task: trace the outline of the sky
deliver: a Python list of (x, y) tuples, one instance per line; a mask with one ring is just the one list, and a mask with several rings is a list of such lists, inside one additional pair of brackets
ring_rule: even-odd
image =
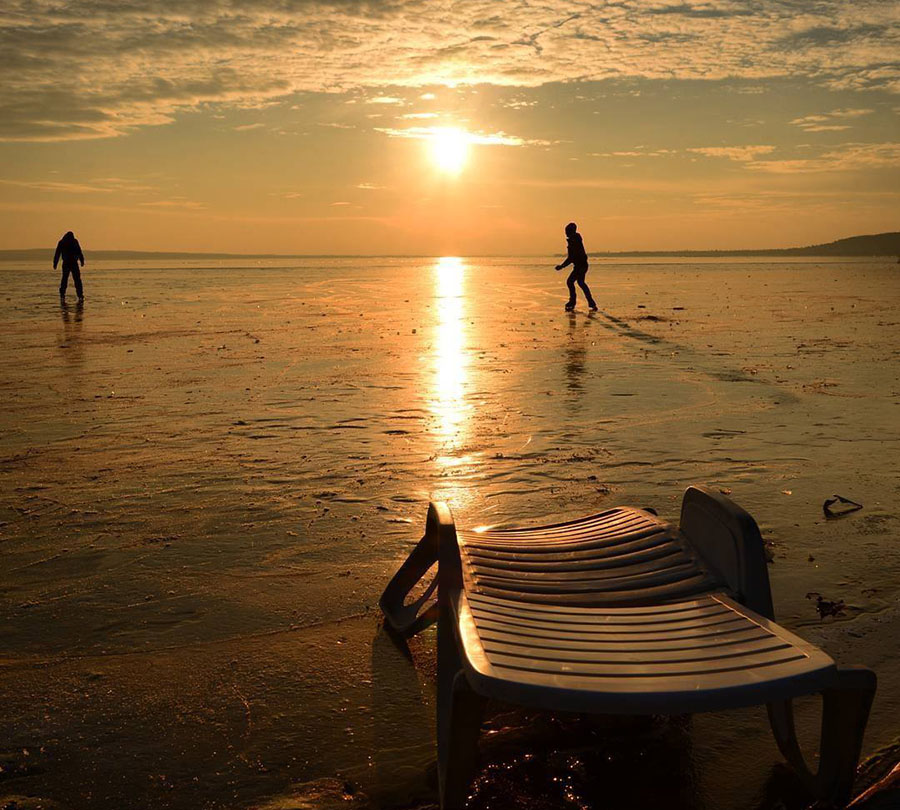
[(0, 17), (0, 250), (49, 246), (71, 228), (89, 249), (116, 249), (274, 253), (459, 255), (560, 253), (565, 222), (577, 221), (589, 251), (763, 248), (814, 244), (856, 234), (900, 230), (900, 0), (752, 0), (575, 2), (535, 0), (79, 0), (3, 0)]

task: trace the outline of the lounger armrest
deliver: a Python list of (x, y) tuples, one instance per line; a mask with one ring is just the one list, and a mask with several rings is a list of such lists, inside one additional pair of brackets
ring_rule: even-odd
[(725, 496), (706, 487), (692, 486), (687, 489), (683, 499), (680, 523), (681, 532), (713, 575), (721, 581), (741, 604), (770, 619), (774, 619), (774, 614), (763, 541), (756, 523), (748, 513)]
[[(387, 585), (379, 601), (388, 626), (392, 630), (404, 636), (412, 636), (437, 620), (437, 608), (432, 597), (436, 588), (456, 582), (461, 586), (462, 576), (454, 521), (448, 506), (442, 502), (434, 502), (429, 505), (424, 535)], [(438, 573), (420, 597), (410, 604), (404, 604), (407, 597), (437, 561)]]

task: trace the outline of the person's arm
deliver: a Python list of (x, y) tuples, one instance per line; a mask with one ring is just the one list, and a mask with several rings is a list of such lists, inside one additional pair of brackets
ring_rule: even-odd
[(61, 246), (62, 245), (58, 244), (54, 255), (53, 264), (53, 269), (56, 270), (59, 262), (61, 251)]
[(563, 269), (569, 265), (574, 263), (573, 252), (571, 242), (568, 245), (568, 250), (566, 260), (562, 263), (556, 266), (555, 270), (559, 270)]
[(82, 267), (84, 266), (85, 262), (84, 256), (79, 243), (78, 243), (76, 239), (77, 257)]

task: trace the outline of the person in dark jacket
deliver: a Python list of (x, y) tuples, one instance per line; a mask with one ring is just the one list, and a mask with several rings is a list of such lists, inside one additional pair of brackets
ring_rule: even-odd
[(590, 309), (596, 312), (597, 306), (585, 281), (585, 276), (588, 270), (588, 260), (582, 237), (577, 231), (577, 226), (573, 221), (565, 226), (568, 250), (566, 261), (556, 266), (557, 272), (570, 264), (574, 266), (567, 279), (567, 284), (569, 291), (569, 299), (565, 307), (565, 311), (573, 311), (576, 303), (576, 293), (575, 286), (576, 282), (581, 287)]
[(83, 290), (79, 264), (83, 268), (85, 261), (80, 245), (73, 232), (68, 231), (58, 243), (53, 262), (53, 268), (56, 269), (62, 259), (62, 275), (59, 289), (60, 297), (65, 298), (69, 273), (72, 275), (77, 295), (79, 301), (83, 301)]

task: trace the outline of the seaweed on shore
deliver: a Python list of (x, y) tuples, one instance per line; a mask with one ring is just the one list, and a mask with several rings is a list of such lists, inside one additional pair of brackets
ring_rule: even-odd
[(821, 619), (830, 616), (837, 617), (843, 615), (847, 606), (843, 600), (831, 600), (824, 598), (819, 592), (808, 592), (805, 597), (808, 599), (815, 597), (816, 601), (815, 607)]

